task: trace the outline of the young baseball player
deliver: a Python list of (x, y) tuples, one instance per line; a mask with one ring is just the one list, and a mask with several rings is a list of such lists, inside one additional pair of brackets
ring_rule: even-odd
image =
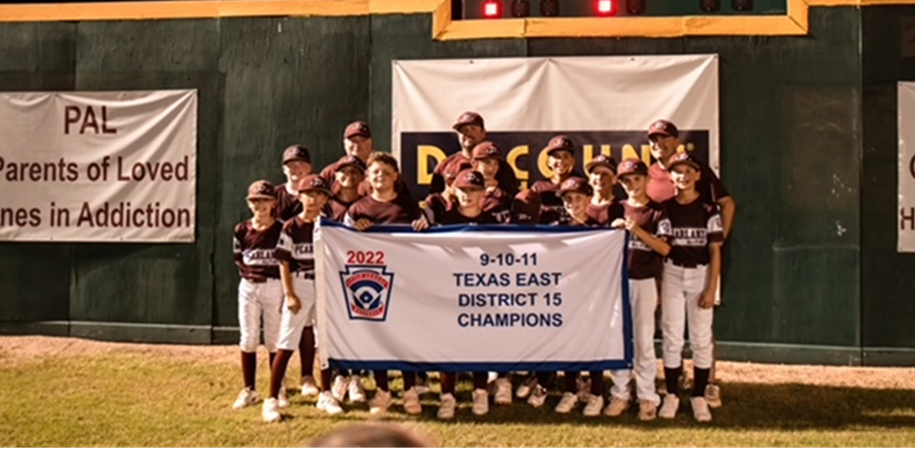
[(571, 140), (566, 135), (557, 135), (550, 140), (545, 150), (548, 156), (548, 166), (553, 173), (550, 179), (537, 181), (531, 186), (531, 190), (541, 195), (542, 207), (541, 219), (543, 224), (556, 224), (563, 220), (568, 220), (562, 199), (557, 193), (560, 189), (562, 182), (572, 177), (576, 162), (575, 155), (575, 148)]
[[(437, 165), (433, 173), (429, 189), (429, 193), (439, 193), (445, 190), (445, 183), (444, 174), (451, 165), (459, 165), (471, 163), (473, 159), (472, 152), (476, 145), (486, 140), (486, 131), (483, 118), (477, 112), (464, 112), (452, 127), (456, 132), (461, 149), (458, 153), (453, 154)], [(500, 186), (507, 191), (516, 191), (518, 187), (518, 181), (512, 168), (506, 161), (500, 160), (501, 168), (497, 176)]]
[(285, 221), (301, 213), (302, 207), (298, 199), (298, 194), (295, 189), (299, 181), (305, 176), (312, 172), (311, 156), (309, 150), (303, 146), (299, 145), (293, 145), (283, 150), (282, 169), (287, 181), (280, 188), (276, 189), (277, 208), (276, 206), (277, 217), (281, 220)]
[(456, 201), (456, 195), (453, 183), (459, 173), (466, 169), (472, 169), (472, 165), (467, 162), (462, 164), (451, 164), (443, 173), (446, 186), (444, 191), (437, 193), (429, 193), (426, 198), (420, 205), (424, 217), (429, 224), (440, 224), (444, 214), (452, 208)]
[(616, 180), (617, 162), (611, 157), (601, 154), (592, 159), (585, 168), (589, 182), (594, 191), (591, 202), (588, 206), (587, 211), (588, 215), (600, 223), (608, 225), (615, 219), (623, 216), (622, 206), (616, 201), (613, 190)]
[(280, 322), (280, 305), (282, 301), (282, 293), (278, 264), (274, 254), (283, 225), (274, 218), (276, 203), (276, 191), (268, 181), (259, 180), (249, 186), (246, 201), (254, 217), (235, 226), (233, 245), (234, 260), (239, 268), (241, 278), (238, 293), (241, 363), (245, 386), (234, 403), (232, 408), (241, 409), (256, 402), (259, 398), (255, 386), (257, 360), (256, 355), (259, 339), (261, 317), (264, 323), (264, 344), (270, 354), (271, 365), (276, 351)]
[(720, 248), (724, 235), (720, 216), (715, 206), (704, 202), (695, 187), (701, 175), (701, 167), (687, 153), (678, 153), (670, 158), (668, 165), (677, 193), (675, 197), (663, 203), (666, 215), (659, 224), (659, 236), (667, 235), (671, 248), (663, 269), (661, 295), (664, 370), (667, 392), (658, 414), (661, 418), (674, 419), (679, 407), (679, 378), (682, 371), (682, 357), (684, 328), (687, 324), (694, 364), (694, 386), (691, 401), (694, 418), (701, 423), (712, 419), (708, 403), (704, 396), (712, 364), (712, 333), (713, 313), (721, 261)]
[[(401, 182), (397, 160), (388, 153), (376, 152), (369, 157), (368, 164), (367, 177), (372, 190), (370, 194), (358, 200), (350, 206), (344, 220), (345, 224), (359, 231), (365, 230), (377, 224), (412, 224), (415, 230), (427, 229), (429, 224), (423, 217), (416, 203), (398, 191), (397, 185)], [(391, 395), (388, 384), (388, 376), (386, 371), (379, 370), (373, 372), (378, 390), (369, 405), (371, 414), (384, 414), (391, 404)], [(404, 372), (404, 407), (408, 414), (420, 414), (422, 409), (419, 400), (419, 394), (416, 388), (416, 375), (412, 372)]]
[[(650, 125), (648, 132), (652, 156), (656, 161), (649, 169), (648, 196), (657, 202), (662, 203), (673, 197), (676, 192), (672, 182), (669, 170), (669, 160), (678, 150), (682, 143), (679, 137), (679, 130), (672, 122), (665, 120), (657, 120)], [(729, 236), (736, 212), (736, 203), (721, 181), (708, 165), (699, 161), (695, 161), (700, 167), (700, 178), (696, 185), (696, 189), (703, 201), (709, 204), (716, 204), (720, 209), (725, 239)], [(712, 408), (716, 408), (722, 405), (720, 389), (714, 382), (715, 378), (714, 360), (713, 358), (712, 376), (706, 392), (706, 398)], [(720, 305), (720, 298), (716, 298), (716, 306)]]
[[(627, 229), (632, 235), (629, 241), (629, 287), (634, 333), (634, 366), (636, 390), (639, 403), (639, 420), (650, 421), (656, 419), (660, 398), (656, 392), (657, 358), (654, 347), (655, 315), (658, 303), (657, 283), (663, 270), (663, 257), (669, 254), (671, 245), (657, 236), (664, 213), (663, 207), (649, 198), (646, 192), (648, 169), (645, 163), (635, 157), (621, 161), (618, 168), (618, 178), (628, 197), (618, 203), (625, 209), (625, 218), (613, 220), (612, 226)], [(603, 414), (613, 417), (619, 416), (629, 408), (631, 395), (630, 384), (633, 372), (629, 370), (612, 370), (611, 375), (613, 384), (611, 388), (611, 401)]]
[(333, 197), (327, 202), (327, 206), (325, 210), (327, 216), (335, 221), (342, 222), (350, 206), (364, 195), (360, 194), (360, 187), (363, 183), (365, 179), (366, 163), (357, 156), (347, 155), (338, 160), (335, 164), (334, 181), (337, 188)]
[[(455, 206), (446, 212), (442, 218), (441, 224), (495, 224), (499, 222), (490, 212), (484, 211), (482, 206), (485, 193), (485, 181), (483, 175), (471, 169), (467, 169), (460, 172), (453, 183), (456, 197)], [(454, 417), (456, 405), (455, 393), (456, 373), (441, 373), (441, 401), (437, 416), (441, 419), (450, 419)], [(486, 415), (489, 409), (488, 394), (486, 390), (487, 378), (487, 372), (474, 372), (473, 376), (474, 388), (472, 395), (473, 401), (472, 412), (477, 415)], [(509, 396), (511, 392), (509, 383)]]
[[(298, 186), (299, 198), (303, 206), (303, 212), (285, 223), (275, 251), (275, 256), (280, 262), (280, 272), (285, 299), (282, 310), (282, 318), (278, 353), (272, 365), (269, 398), (264, 402), (262, 416), (265, 421), (272, 422), (281, 420), (280, 409), (284, 405), (279, 397), (288, 363), (301, 341), (307, 340), (310, 352), (302, 352), (302, 362), (311, 361), (312, 365), (305, 368), (310, 374), (313, 370), (315, 340), (314, 331), (316, 297), (314, 280), (315, 270), (313, 235), (315, 224), (331, 194), (330, 185), (318, 175), (308, 175), (301, 179)], [(322, 391), (317, 402), (317, 408), (333, 415), (344, 412), (330, 391), (330, 369), (322, 369), (321, 374)]]
[[(369, 125), (363, 121), (356, 121), (347, 125), (343, 134), (343, 144), (345, 156), (351, 156), (360, 159), (364, 164), (374, 151), (374, 143)], [(332, 191), (335, 195), (339, 192), (340, 186), (336, 178), (336, 173), (343, 158), (327, 166), (321, 170), (320, 175), (326, 181), (332, 185)], [(367, 183), (359, 184), (358, 191), (359, 195), (364, 195), (368, 192), (370, 188)]]
[[(492, 213), (500, 223), (508, 223), (511, 212), (511, 202), (517, 190), (507, 191), (499, 184), (498, 175), (502, 158), (501, 150), (493, 143), (488, 140), (477, 145), (473, 150), (473, 168), (483, 176), (485, 181), (485, 193), (483, 207), (484, 211)], [(511, 399), (510, 385), (508, 385), (508, 399)]]

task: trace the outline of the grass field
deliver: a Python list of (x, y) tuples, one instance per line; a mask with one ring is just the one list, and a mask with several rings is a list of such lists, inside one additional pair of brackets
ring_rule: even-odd
[[(337, 427), (371, 419), (364, 405), (352, 407), (341, 417), (331, 418), (314, 409), (314, 400), (292, 395), (286, 421), (269, 425), (260, 421), (260, 405), (239, 411), (230, 409), (241, 383), (235, 347), (200, 347), (115, 344), (41, 337), (0, 337), (0, 446), (295, 446)], [(469, 384), (461, 384), (459, 395), (462, 407), (453, 423), (435, 420), (436, 394), (425, 395), (423, 416), (407, 417), (397, 403), (385, 419), (416, 429), (444, 446), (915, 446), (915, 369), (878, 369), (809, 367), (721, 363), (719, 376), (723, 382), (724, 407), (714, 411), (714, 421), (706, 425), (695, 424), (686, 405), (676, 420), (640, 423), (633, 413), (620, 419), (556, 415), (551, 409), (559, 397), (552, 398), (547, 407), (535, 410), (520, 401), (508, 407), (493, 407), (488, 417), (474, 417), (469, 410)], [(267, 391), (267, 365), (261, 360), (258, 389)], [(298, 379), (298, 358), (290, 366), (290, 377)]]

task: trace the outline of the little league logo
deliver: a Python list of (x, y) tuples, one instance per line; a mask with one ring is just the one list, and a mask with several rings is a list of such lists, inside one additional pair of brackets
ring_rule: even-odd
[(340, 272), (341, 279), (346, 300), (348, 313), (351, 320), (385, 321), (390, 300), (394, 274), (386, 271), (387, 266), (346, 265), (346, 272)]

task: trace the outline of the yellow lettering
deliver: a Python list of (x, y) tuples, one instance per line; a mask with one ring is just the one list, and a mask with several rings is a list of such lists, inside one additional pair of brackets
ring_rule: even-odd
[(540, 172), (542, 177), (546, 178), (550, 178), (554, 175), (548, 164), (548, 157), (547, 152), (542, 148), (538, 156), (538, 168)]
[(507, 163), (513, 168), (516, 178), (520, 181), (522, 189), (525, 189), (527, 184), (527, 180), (529, 180), (529, 172), (519, 169), (517, 159), (520, 157), (528, 155), (530, 151), (528, 145), (520, 145), (511, 149), (507, 155), (506, 158)]
[(622, 149), (622, 153), (621, 155), (622, 159), (632, 158), (636, 158), (639, 156), (636, 152), (634, 147), (630, 144), (625, 144)]
[(649, 144), (643, 144), (641, 147), (641, 158), (646, 165), (650, 165), (651, 163), (651, 145)]
[(417, 148), (417, 183), (420, 185), (428, 185), (431, 183), (432, 175), (432, 171), (430, 170), (429, 157), (436, 158), (436, 164), (440, 163), (448, 157), (442, 150), (435, 146), (427, 145), (419, 145)]
[[(584, 157), (582, 162), (583, 166), (587, 166), (593, 159), (595, 157), (594, 152), (594, 146), (590, 144), (587, 144), (583, 146)], [(600, 154), (610, 157), (612, 157), (612, 147), (609, 145), (600, 145)]]

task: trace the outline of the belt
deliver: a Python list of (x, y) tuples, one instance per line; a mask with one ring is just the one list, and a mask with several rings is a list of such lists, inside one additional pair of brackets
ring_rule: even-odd
[(266, 278), (262, 277), (254, 278), (245, 277), (244, 279), (248, 281), (249, 282), (258, 284), (262, 283), (266, 283), (268, 281), (273, 280), (277, 280), (279, 279), (271, 278)]
[(308, 271), (297, 271), (292, 273), (293, 277), (304, 279), (307, 279), (314, 280), (315, 278), (314, 272)]
[(678, 262), (670, 259), (666, 260), (672, 264), (672, 265), (683, 268), (694, 268), (705, 267), (708, 265), (706, 264), (691, 263), (685, 262)]

